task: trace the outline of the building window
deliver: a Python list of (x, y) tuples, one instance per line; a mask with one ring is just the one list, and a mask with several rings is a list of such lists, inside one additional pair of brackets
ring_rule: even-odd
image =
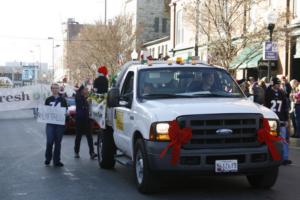
[(257, 14), (256, 10), (258, 9), (257, 6), (257, 4), (253, 3), (253, 4), (249, 6), (251, 6), (249, 10), (249, 27), (248, 29), (251, 33), (251, 31), (255, 31), (257, 27)]
[(154, 28), (155, 32), (159, 32), (159, 18), (157, 17), (155, 17), (154, 22)]
[(180, 11), (177, 11), (176, 20), (176, 29), (175, 27), (176, 33), (175, 31), (176, 35), (176, 45), (182, 44), (183, 42), (184, 35), (183, 22), (183, 17), (182, 10), (178, 10)]
[(162, 20), (162, 32), (165, 33), (167, 32), (167, 25), (168, 19), (164, 18)]
[(164, 45), (162, 45), (162, 46), (161, 50), (162, 48), (161, 52), (163, 55), (164, 57)]
[(294, 14), (295, 19), (296, 18), (300, 17), (300, 1), (299, 0), (295, 0), (294, 3), (294, 12), (293, 10)]
[(277, 9), (278, 5), (277, 7), (278, 3), (278, 0), (269, 0), (269, 6), (274, 9)]

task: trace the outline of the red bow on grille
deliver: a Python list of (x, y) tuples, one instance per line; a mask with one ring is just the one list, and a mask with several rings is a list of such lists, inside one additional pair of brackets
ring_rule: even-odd
[(273, 159), (273, 160), (277, 160), (277, 161), (281, 160), (281, 156), (277, 150), (273, 142), (278, 141), (282, 141), (282, 138), (278, 137), (276, 137), (270, 134), (270, 128), (269, 123), (267, 119), (263, 118), (263, 127), (259, 129), (257, 133), (258, 133), (258, 141), (261, 143), (265, 143), (267, 146), (270, 152)]
[(174, 120), (169, 123), (170, 127), (169, 130), (169, 134), (168, 132), (171, 141), (170, 142), (162, 152), (161, 151), (160, 158), (161, 158), (167, 153), (168, 149), (172, 147), (172, 158), (171, 163), (174, 165), (176, 165), (179, 159), (180, 153), (181, 145), (188, 143), (192, 136), (192, 129), (190, 128), (185, 128), (181, 129), (178, 124), (176, 120)]

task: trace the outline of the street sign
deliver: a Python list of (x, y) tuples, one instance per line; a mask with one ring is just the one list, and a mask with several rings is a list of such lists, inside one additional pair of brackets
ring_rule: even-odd
[(264, 41), (263, 50), (263, 60), (278, 60), (278, 48), (277, 43), (269, 41), (265, 42)]

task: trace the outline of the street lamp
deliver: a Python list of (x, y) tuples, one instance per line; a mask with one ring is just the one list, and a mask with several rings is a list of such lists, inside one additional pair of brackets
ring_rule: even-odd
[[(265, 21), (268, 26), (267, 28), (269, 31), (269, 39), (271, 43), (272, 41), (272, 37), (273, 31), (275, 27), (275, 23), (277, 22), (277, 16), (275, 12), (274, 11), (276, 10), (271, 10), (268, 12), (267, 13), (265, 17)], [(270, 70), (271, 60), (269, 60), (268, 63), (268, 71), (267, 78), (270, 83)]]
[(54, 49), (58, 47), (60, 47), (60, 45), (54, 45), (54, 38), (52, 37), (48, 37), (48, 40), (52, 40), (52, 72), (53, 82), (54, 80)]

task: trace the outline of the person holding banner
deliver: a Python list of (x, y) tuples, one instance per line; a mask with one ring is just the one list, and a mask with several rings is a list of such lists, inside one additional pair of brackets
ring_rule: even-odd
[[(45, 164), (45, 165), (49, 165), (52, 159), (52, 155), (53, 153), (53, 162), (54, 166), (59, 167), (63, 167), (64, 165), (61, 161), (61, 156), (60, 158), (61, 152), (61, 142), (63, 137), (65, 125), (53, 124), (47, 123), (46, 126), (46, 131), (47, 141), (45, 157), (46, 157)], [(48, 106), (59, 107), (63, 107), (67, 109), (67, 103), (65, 99), (63, 97), (59, 96), (59, 85), (56, 83), (52, 83), (51, 88), (52, 96), (48, 97), (45, 102), (45, 105)], [(54, 152), (52, 153), (53, 145), (54, 143)]]
[(91, 122), (89, 118), (89, 104), (87, 100), (89, 91), (88, 92), (88, 88), (82, 85), (78, 90), (75, 98), (76, 106), (76, 134), (74, 150), (75, 154), (75, 158), (80, 158), (79, 154), (82, 135), (82, 134), (86, 134), (87, 142), (88, 142), (90, 158), (94, 160), (97, 156), (98, 155), (94, 153), (93, 138), (91, 132)]

